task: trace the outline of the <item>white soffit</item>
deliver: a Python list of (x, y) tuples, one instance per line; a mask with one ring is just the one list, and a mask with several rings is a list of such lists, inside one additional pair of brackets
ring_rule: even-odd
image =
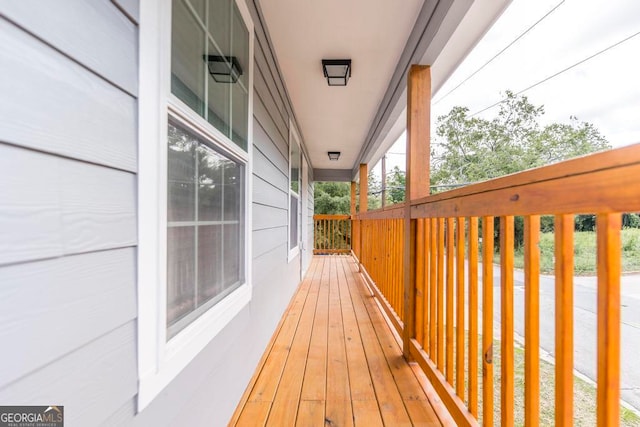
[[(324, 169), (351, 169), (356, 164), (367, 135), (424, 1), (420, 0), (334, 0), (312, 1), (290, 0), (260, 0), (260, 5), (275, 52), (313, 168)], [(321, 59), (352, 59), (352, 76), (346, 87), (329, 87), (322, 73)], [(326, 151), (341, 151), (340, 161), (329, 161)]]
[[(474, 0), (469, 8), (469, 0), (455, 0), (435, 37), (419, 63), (426, 65), (431, 65), (432, 85), (432, 99), (451, 75), (506, 9), (512, 0)], [(384, 125), (377, 142), (371, 145), (375, 148), (369, 151), (361, 161), (373, 164), (379, 160), (395, 142), (406, 128), (406, 89), (396, 104), (389, 118)]]

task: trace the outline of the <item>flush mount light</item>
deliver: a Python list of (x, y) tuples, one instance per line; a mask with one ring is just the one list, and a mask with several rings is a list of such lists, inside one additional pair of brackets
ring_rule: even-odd
[(348, 81), (351, 76), (351, 59), (322, 59), (323, 72), (329, 86), (346, 86)]
[(336, 151), (330, 151), (329, 153), (328, 151), (328, 156), (331, 161), (337, 161), (339, 158), (341, 153)]
[(232, 56), (204, 55), (204, 59), (207, 63), (209, 72), (215, 81), (219, 83), (236, 83), (239, 77), (243, 72), (241, 67), (236, 57)]

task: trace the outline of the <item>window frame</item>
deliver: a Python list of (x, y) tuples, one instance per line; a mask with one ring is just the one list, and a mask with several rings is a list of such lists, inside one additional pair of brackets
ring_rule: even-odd
[[(138, 181), (138, 398), (137, 412), (141, 412), (215, 337), (250, 302), (252, 294), (251, 274), (252, 184), (251, 174), (253, 162), (253, 129), (254, 25), (249, 11), (243, 0), (234, 0), (249, 34), (247, 151), (243, 150), (217, 129), (171, 93), (171, 31), (160, 31), (171, 27), (172, 0), (140, 0), (139, 50), (140, 54), (138, 102), (139, 106)], [(244, 277), (244, 283), (206, 311), (167, 341), (167, 203), (168, 167), (167, 163), (168, 125), (170, 118), (230, 158), (244, 165)]]
[[(287, 209), (288, 213), (287, 226), (287, 239), (288, 261), (289, 263), (295, 259), (300, 253), (301, 233), (301, 196), (303, 189), (301, 188), (302, 148), (299, 135), (295, 129), (294, 123), (291, 119), (289, 122), (289, 152), (288, 161), (289, 166), (288, 181), (288, 204)], [(291, 176), (292, 154), (292, 147), (294, 142), (298, 145), (299, 162), (298, 176), (299, 190), (297, 193), (291, 189), (292, 178)], [(297, 214), (298, 218), (297, 225), (297, 239), (296, 244), (292, 249), (291, 244), (291, 200), (293, 196), (297, 199)]]

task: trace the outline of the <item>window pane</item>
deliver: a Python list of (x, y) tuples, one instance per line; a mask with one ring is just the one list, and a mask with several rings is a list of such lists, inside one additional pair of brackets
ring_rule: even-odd
[[(207, 120), (215, 127), (222, 132), (225, 136), (230, 137), (230, 125), (231, 103), (230, 96), (232, 83), (222, 82), (217, 82), (209, 73), (207, 82), (208, 86), (208, 103)], [(226, 55), (221, 51), (217, 49), (210, 39), (208, 45), (208, 51), (209, 55), (223, 56), (229, 56), (228, 49)]]
[(300, 149), (298, 143), (293, 139), (291, 139), (291, 147), (290, 170), (291, 190), (299, 194), (300, 164)]
[(198, 298), (197, 305), (199, 306), (217, 295), (223, 290), (222, 277), (223, 272), (222, 267), (222, 260), (223, 256), (222, 245), (222, 225), (198, 226)]
[(168, 132), (168, 221), (194, 221), (195, 205), (195, 152), (198, 141), (189, 134), (169, 123)]
[(237, 224), (224, 225), (224, 284), (226, 291), (234, 288), (244, 281), (244, 270), (242, 266), (244, 265), (244, 227)]
[(169, 227), (167, 231), (167, 327), (172, 325), (195, 308), (195, 247), (194, 236), (195, 227)]
[(244, 186), (242, 178), (243, 172), (243, 167), (242, 166), (231, 161), (227, 161), (224, 170), (224, 221), (239, 221), (242, 215), (242, 211), (241, 209), (243, 202), (242, 196)]
[(206, 62), (204, 61), (205, 49), (205, 31), (182, 0), (173, 0), (172, 26), (171, 79), (171, 91), (175, 95), (201, 116), (204, 116), (205, 101), (204, 103)]
[(198, 217), (199, 221), (218, 221), (222, 220), (223, 203), (222, 205), (223, 185), (222, 177), (224, 167), (227, 160), (208, 146), (200, 145), (198, 148), (199, 183), (198, 202)]
[(298, 246), (298, 198), (292, 194), (290, 197), (290, 245), (289, 249), (292, 249)]

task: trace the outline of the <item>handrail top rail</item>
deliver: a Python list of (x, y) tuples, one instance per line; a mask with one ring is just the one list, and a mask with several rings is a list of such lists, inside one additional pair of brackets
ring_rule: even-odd
[(410, 201), (412, 206), (443, 201), (488, 192), (505, 189), (546, 181), (591, 173), (599, 171), (633, 165), (640, 164), (640, 143), (632, 145), (582, 156), (568, 160), (499, 177), (493, 179), (418, 199)]
[(314, 214), (313, 219), (316, 220), (346, 220), (351, 219), (351, 216), (347, 214), (348, 215), (340, 214)]

